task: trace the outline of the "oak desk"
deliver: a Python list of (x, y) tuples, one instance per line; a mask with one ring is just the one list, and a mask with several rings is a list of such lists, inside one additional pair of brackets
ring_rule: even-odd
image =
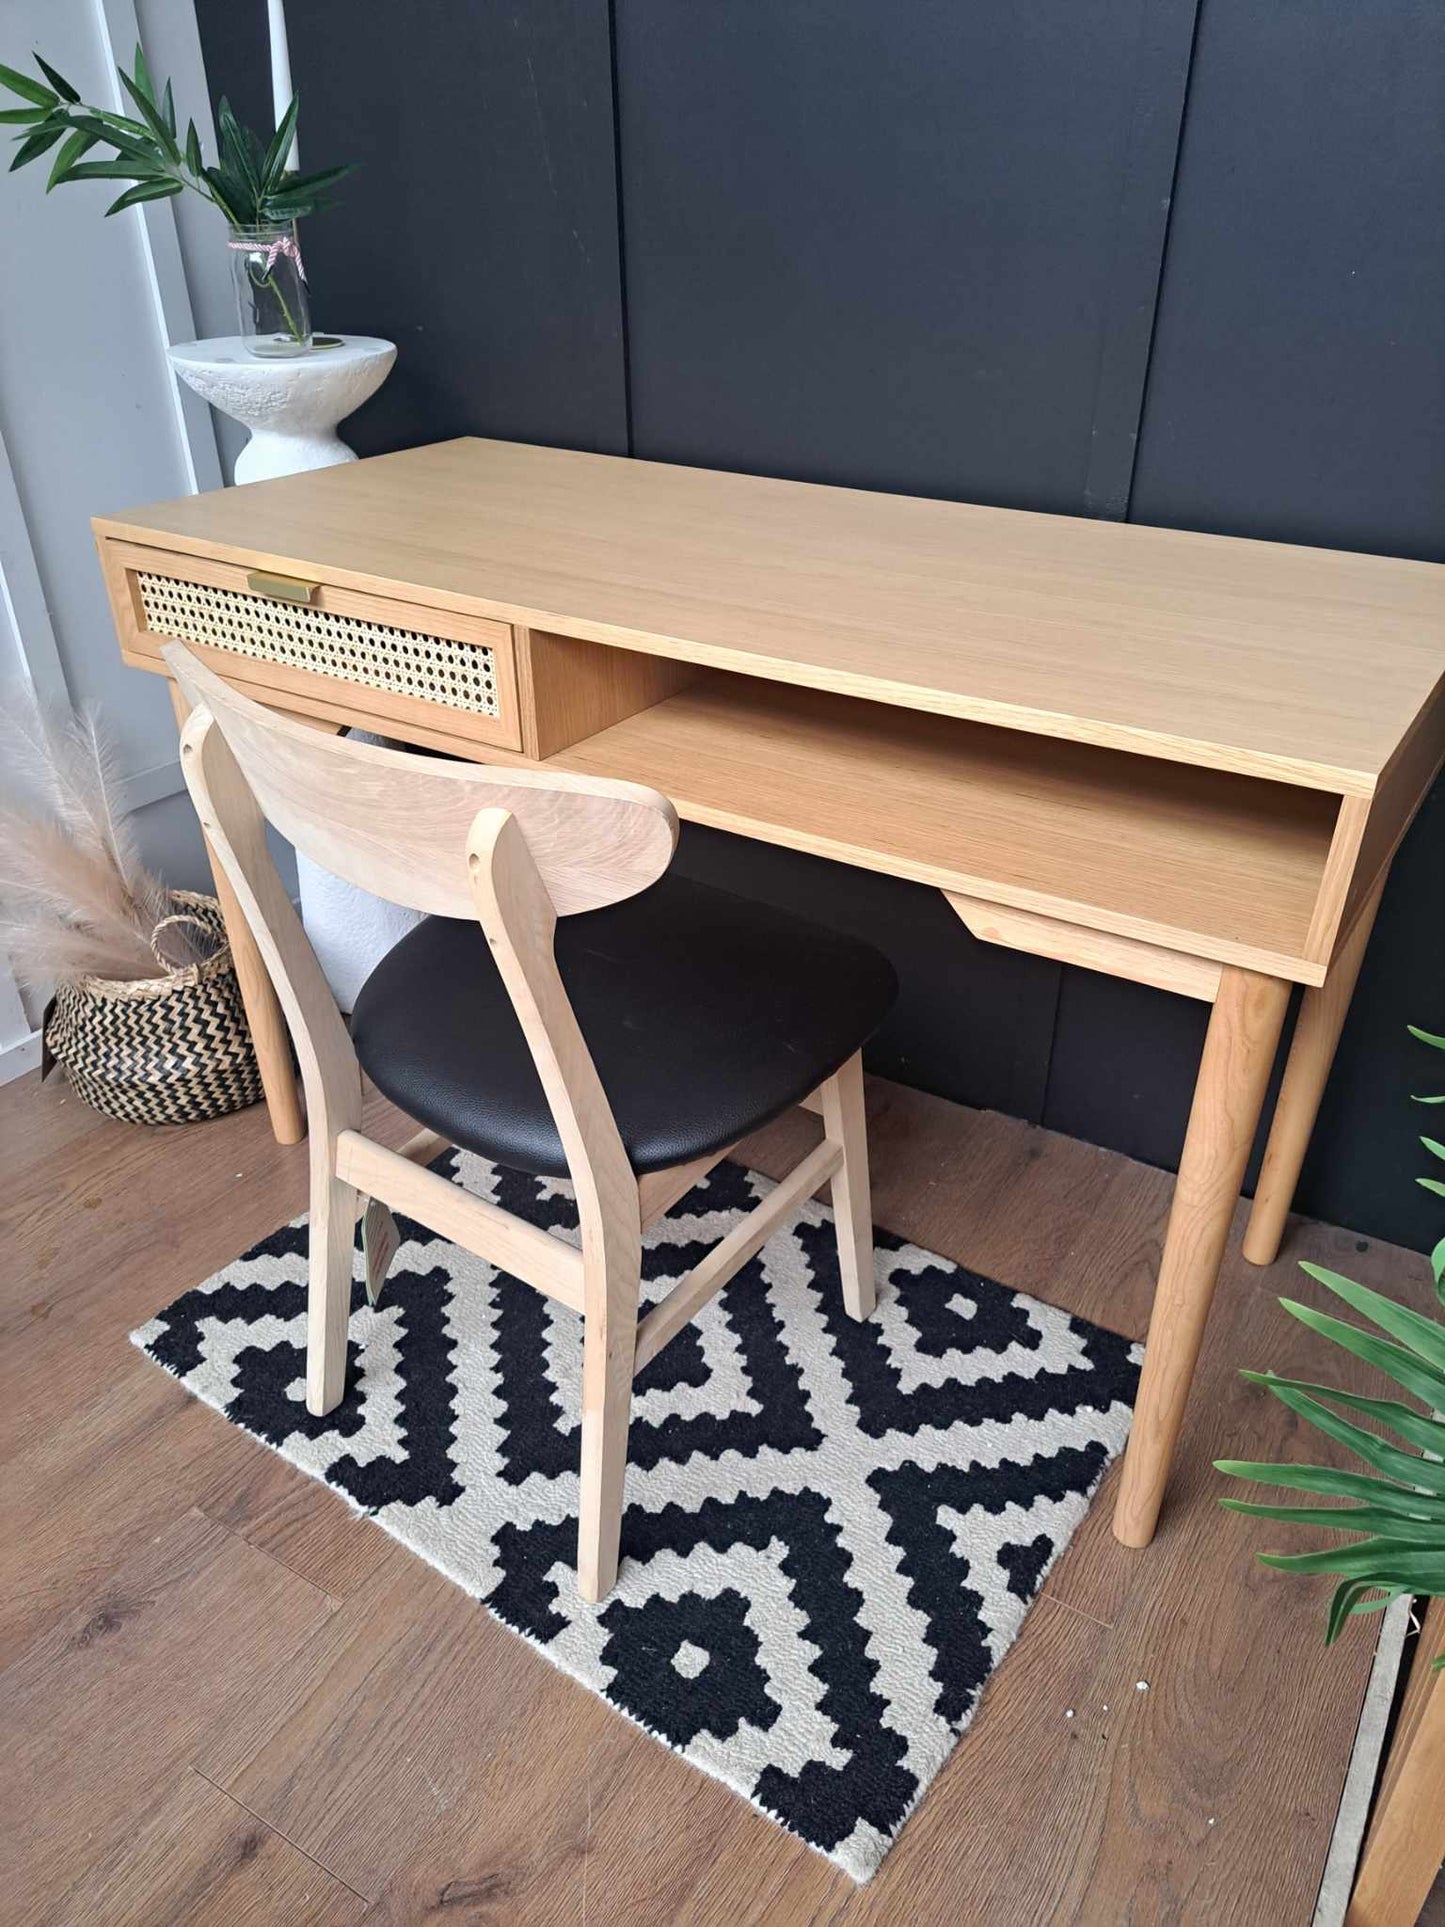
[[(1132, 1546), (1152, 1537), (1202, 1332), (1293, 981), (1308, 985), (1244, 1248), (1255, 1263), (1273, 1260), (1391, 855), (1445, 756), (1445, 571), (1427, 564), (768, 480), (504, 443), (464, 440), (99, 519), (95, 525), (125, 660), (152, 670), (173, 635), (258, 698), (326, 725), (362, 724), (441, 751), (636, 779), (667, 792), (685, 818), (938, 886), (981, 939), (1167, 988), (1213, 1004), (1170, 1221), (1114, 1530)], [(277, 1134), (290, 1141), (302, 1128), (280, 1014), (240, 918), (231, 927)]]

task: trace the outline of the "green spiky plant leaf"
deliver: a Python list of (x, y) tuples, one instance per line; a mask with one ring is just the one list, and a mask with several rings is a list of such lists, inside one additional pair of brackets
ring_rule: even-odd
[[(299, 101), (294, 96), (273, 138), (265, 143), (238, 122), (224, 99), (217, 112), (217, 155), (214, 165), (206, 164), (194, 121), (181, 138), (171, 82), (158, 88), (138, 45), (131, 73), (116, 69), (121, 88), (134, 114), (118, 114), (84, 103), (76, 89), (37, 53), (34, 57), (40, 79), (0, 64), (0, 86), (24, 104), (0, 111), (0, 123), (17, 129), (11, 172), (58, 148), (47, 181), (47, 192), (60, 185), (99, 179), (123, 180), (132, 184), (106, 209), (107, 214), (192, 189), (214, 205), (234, 230), (283, 226), (327, 206), (328, 193), (351, 169), (342, 165), (301, 176), (285, 165), (296, 129)], [(84, 159), (94, 147), (111, 148), (109, 157), (96, 161)]]
[[(1424, 1408), (1264, 1373), (1246, 1372), (1244, 1378), (1261, 1385), (1310, 1425), (1343, 1446), (1372, 1471), (1366, 1474), (1324, 1466), (1216, 1460), (1217, 1469), (1239, 1479), (1347, 1502), (1333, 1505), (1272, 1504), (1226, 1498), (1219, 1503), (1239, 1513), (1356, 1535), (1355, 1543), (1297, 1555), (1259, 1554), (1260, 1563), (1292, 1573), (1327, 1573), (1339, 1579), (1327, 1616), (1325, 1643), (1333, 1643), (1353, 1615), (1376, 1611), (1403, 1593), (1445, 1597), (1445, 1377), (1445, 1323), (1314, 1264), (1300, 1268), (1374, 1326), (1375, 1332), (1288, 1299), (1280, 1301), (1285, 1310), (1314, 1332), (1377, 1368)], [(1430, 1255), (1436, 1293), (1445, 1305), (1445, 1243), (1443, 1238)], [(1363, 1414), (1403, 1441), (1404, 1448), (1342, 1416), (1334, 1407)], [(1433, 1048), (1445, 1051), (1445, 1038), (1410, 1026), (1411, 1035)], [(1445, 1145), (1426, 1135), (1420, 1142), (1432, 1157), (1445, 1160)], [(1433, 1177), (1416, 1180), (1435, 1194), (1445, 1195), (1445, 1184)], [(1415, 1100), (1427, 1105), (1445, 1100), (1432, 1094)], [(1433, 1660), (1435, 1668), (1445, 1666), (1444, 1653)]]

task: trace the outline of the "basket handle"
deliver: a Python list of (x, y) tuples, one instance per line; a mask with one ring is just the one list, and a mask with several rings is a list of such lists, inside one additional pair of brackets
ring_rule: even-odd
[(217, 942), (214, 932), (202, 919), (189, 912), (171, 913), (157, 921), (152, 930), (150, 938), (150, 948), (158, 964), (167, 975), (174, 975), (196, 966), (174, 964), (164, 953), (158, 941), (162, 932), (169, 927), (181, 924), (192, 924), (213, 947), (208, 954), (198, 961), (210, 961), (228, 946), (224, 936)]

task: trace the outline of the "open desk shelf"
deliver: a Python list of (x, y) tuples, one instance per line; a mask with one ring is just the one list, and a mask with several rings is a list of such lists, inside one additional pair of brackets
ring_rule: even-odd
[(1333, 794), (1086, 745), (1039, 739), (1021, 732), (710, 671), (695, 684), (550, 758), (556, 767), (643, 782), (664, 791), (690, 820), (1168, 946), (1186, 945), (1197, 954), (1304, 979), (1318, 977), (1303, 956), (1340, 805)]

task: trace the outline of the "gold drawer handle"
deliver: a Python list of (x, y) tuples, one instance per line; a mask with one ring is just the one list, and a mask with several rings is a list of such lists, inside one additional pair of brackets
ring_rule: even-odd
[(269, 598), (310, 605), (321, 585), (302, 580), (260, 571), (248, 571), (246, 577), (247, 585), (252, 592)]

